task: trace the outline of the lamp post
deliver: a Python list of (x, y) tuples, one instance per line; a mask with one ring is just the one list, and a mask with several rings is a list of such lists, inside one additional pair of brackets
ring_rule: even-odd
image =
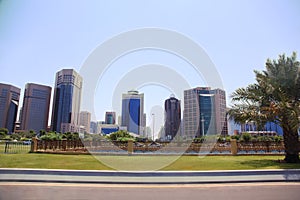
[(205, 136), (204, 131), (204, 121), (205, 121), (202, 113), (201, 117), (202, 129), (202, 136)]
[(156, 114), (152, 113), (153, 127), (153, 132), (152, 137), (153, 135), (153, 142), (154, 140), (154, 135), (155, 121), (155, 115)]

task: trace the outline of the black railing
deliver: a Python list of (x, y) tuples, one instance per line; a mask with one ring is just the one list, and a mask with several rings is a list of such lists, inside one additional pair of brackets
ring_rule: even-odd
[(19, 142), (7, 141), (6, 143), (5, 141), (4, 153), (10, 154), (27, 153), (30, 151), (31, 147), (31, 143), (25, 142)]

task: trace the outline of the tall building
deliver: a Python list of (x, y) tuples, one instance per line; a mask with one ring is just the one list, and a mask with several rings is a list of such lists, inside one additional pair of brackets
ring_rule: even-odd
[(143, 121), (144, 115), (144, 94), (139, 94), (139, 92), (137, 91), (131, 90), (126, 94), (122, 94), (122, 123), (121, 121), (122, 126), (126, 126), (128, 131), (140, 135), (144, 136), (143, 134), (145, 129)]
[(106, 112), (105, 115), (105, 124), (116, 124), (116, 113), (114, 112)]
[(64, 69), (56, 73), (56, 79), (55, 83), (53, 103), (52, 122), (52, 130), (58, 132), (64, 133), (65, 132), (79, 132), (79, 117), (80, 107), (82, 88), (82, 78), (75, 70), (71, 69)]
[(22, 111), (20, 114), (21, 116), (21, 125), (20, 129), (23, 130), (34, 130), (37, 134), (41, 129), (46, 130), (48, 125), (49, 109), (50, 105), (51, 91), (51, 87), (32, 83), (27, 83), (29, 84), (26, 84), (24, 93)]
[(181, 115), (181, 111), (180, 100), (177, 99), (173, 96), (172, 95), (169, 99), (165, 100), (165, 123), (164, 127), (165, 131), (164, 132), (165, 136), (163, 137), (168, 140), (172, 140), (176, 135), (180, 135), (180, 131)]
[(220, 134), (227, 135), (226, 112), (226, 104), (225, 91), (218, 89), (213, 90), (209, 87), (199, 87), (191, 89), (184, 91), (184, 135), (188, 138), (192, 138), (206, 135), (211, 134)]
[(16, 121), (19, 103), (20, 93), (21, 89), (11, 85), (0, 83), (0, 128), (7, 128), (9, 132), (10, 133), (14, 132), (14, 126)]
[(90, 133), (96, 134), (97, 132), (98, 134), (97, 122), (91, 121), (90, 126)]
[(226, 135), (228, 135), (228, 125), (227, 116), (226, 99), (226, 95), (224, 90), (220, 89), (215, 89), (210, 91), (214, 94), (215, 104), (214, 102), (215, 107), (216, 125), (216, 130), (217, 134)]
[(88, 133), (90, 133), (91, 116), (91, 113), (87, 111), (81, 111), (80, 114), (80, 126), (83, 126), (84, 127), (84, 131)]

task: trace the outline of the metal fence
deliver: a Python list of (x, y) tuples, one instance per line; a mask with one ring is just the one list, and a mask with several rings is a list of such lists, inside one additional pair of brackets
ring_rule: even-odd
[(21, 142), (17, 142), (7, 141), (7, 142), (0, 144), (2, 146), (1, 148), (3, 153), (10, 154), (17, 154), (26, 153), (30, 152), (31, 148), (31, 144), (29, 143)]

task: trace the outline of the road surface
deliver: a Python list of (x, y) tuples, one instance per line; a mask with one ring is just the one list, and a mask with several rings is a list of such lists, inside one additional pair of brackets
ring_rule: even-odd
[(268, 200), (276, 200), (280, 199), (285, 200), (300, 200), (300, 182), (262, 183), (237, 183), (215, 184), (202, 184), (154, 185), (141, 185), (129, 184), (125, 185), (111, 184), (83, 184), (61, 183), (40, 183), (0, 182), (0, 200), (31, 199), (77, 199), (95, 199), (116, 200), (114, 199), (131, 200), (139, 199), (144, 200), (161, 200), (165, 199), (178, 200), (191, 200), (195, 199), (214, 200), (218, 199), (227, 200), (239, 199), (240, 200), (257, 200), (261, 199)]

